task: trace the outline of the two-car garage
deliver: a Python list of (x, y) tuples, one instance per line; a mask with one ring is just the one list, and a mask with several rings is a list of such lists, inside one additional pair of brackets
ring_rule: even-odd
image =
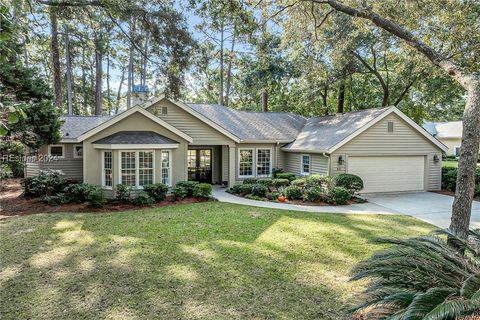
[(347, 172), (360, 176), (364, 182), (364, 193), (387, 192), (421, 191), (425, 190), (425, 156), (348, 156)]

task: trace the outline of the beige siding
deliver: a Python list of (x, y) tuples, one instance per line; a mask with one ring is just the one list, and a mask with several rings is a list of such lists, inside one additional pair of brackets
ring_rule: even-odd
[[(58, 170), (62, 171), (67, 179), (71, 179), (81, 181), (83, 180), (83, 158), (74, 158), (73, 154), (74, 146), (78, 144), (68, 143), (64, 145), (64, 152), (65, 154), (63, 159), (50, 160), (38, 162), (38, 169), (41, 170)], [(40, 158), (49, 159), (41, 156), (48, 156), (48, 146), (45, 145), (40, 148), (39, 153)]]
[[(439, 189), (441, 181), (441, 166), (440, 162), (434, 163), (433, 159), (433, 155), (441, 156), (441, 150), (407, 123), (396, 115), (391, 114), (386, 117), (374, 125), (334, 152), (331, 156), (330, 166), (332, 174), (334, 175), (348, 171), (348, 156), (378, 156), (401, 155), (421, 155), (425, 156), (430, 155), (427, 158), (425, 171), (427, 180), (425, 184), (427, 190), (435, 190)], [(388, 132), (388, 122), (394, 122), (394, 132)], [(340, 155), (344, 160), (343, 164), (337, 163)]]
[[(188, 145), (184, 139), (171, 132), (140, 113), (135, 113), (130, 116), (122, 120), (89, 138), (84, 141), (84, 165), (87, 169), (84, 173), (84, 181), (92, 184), (101, 185), (102, 171), (102, 150), (93, 148), (92, 143), (96, 141), (119, 131), (152, 131), (179, 142), (179, 148), (171, 150), (172, 185), (181, 180), (186, 180), (187, 174), (187, 157), (186, 157)], [(113, 168), (113, 172), (114, 186), (120, 182), (119, 171), (119, 152), (115, 150), (113, 154), (114, 155)], [(160, 150), (155, 150), (155, 182), (161, 182), (160, 169)]]
[[(328, 175), (328, 157), (321, 154), (309, 154), (311, 163), (311, 174), (317, 174)], [(285, 154), (286, 163), (284, 166), (284, 171), (291, 172), (297, 175), (301, 175), (301, 158), (302, 154), (308, 154), (306, 153), (300, 153), (284, 152)]]
[(228, 146), (225, 146), (225, 145), (221, 147), (222, 155), (221, 157), (222, 161), (222, 169), (221, 167), (222, 175), (222, 181), (227, 181), (229, 180), (228, 176), (229, 172), (228, 168), (229, 164), (229, 157), (228, 152), (229, 154)]
[[(185, 111), (168, 100), (164, 99), (148, 108), (149, 111), (173, 126), (192, 137), (194, 141), (190, 144), (201, 145), (233, 145), (235, 142), (209, 125)], [(167, 107), (167, 115), (162, 114), (162, 107)]]
[(445, 153), (448, 155), (455, 155), (455, 147), (460, 147), (461, 145), (461, 138), (440, 138), (439, 140), (445, 145), (448, 147), (448, 151)]
[(25, 163), (25, 177), (30, 177), (35, 176), (39, 174), (39, 166), (38, 162), (29, 162)]

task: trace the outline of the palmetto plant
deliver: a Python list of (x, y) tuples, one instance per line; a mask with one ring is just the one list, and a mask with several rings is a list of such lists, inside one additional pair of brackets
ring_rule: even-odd
[[(377, 253), (367, 260), (354, 267), (352, 280), (366, 279), (370, 281), (365, 292), (364, 303), (355, 308), (355, 312), (359, 315), (364, 315), (366, 319), (412, 320), (416, 319), (431, 320), (462, 319), (480, 319), (480, 229), (471, 232), (467, 240), (462, 240), (447, 230), (439, 232), (435, 235), (413, 238), (404, 240), (398, 239), (375, 239), (375, 243), (390, 245), (389, 248)], [(445, 236), (449, 237), (448, 244)]]

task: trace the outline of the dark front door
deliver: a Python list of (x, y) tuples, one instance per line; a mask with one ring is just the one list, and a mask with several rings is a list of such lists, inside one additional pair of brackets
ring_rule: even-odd
[(204, 183), (212, 183), (212, 149), (188, 149), (188, 180), (198, 181)]

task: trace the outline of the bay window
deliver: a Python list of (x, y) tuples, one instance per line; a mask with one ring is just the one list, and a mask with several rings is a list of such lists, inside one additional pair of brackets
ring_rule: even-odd
[(104, 151), (103, 154), (102, 177), (102, 185), (107, 188), (112, 188), (113, 184), (112, 170), (113, 166), (113, 161), (112, 152), (110, 151)]
[(256, 174), (259, 177), (269, 177), (271, 174), (271, 149), (257, 149)]
[(165, 150), (161, 150), (161, 183), (166, 185), (171, 186), (171, 166), (170, 151)]
[(154, 161), (153, 156), (153, 151), (120, 151), (120, 180), (121, 184), (134, 187), (141, 187), (145, 185), (150, 184), (154, 182), (154, 170), (153, 165)]

